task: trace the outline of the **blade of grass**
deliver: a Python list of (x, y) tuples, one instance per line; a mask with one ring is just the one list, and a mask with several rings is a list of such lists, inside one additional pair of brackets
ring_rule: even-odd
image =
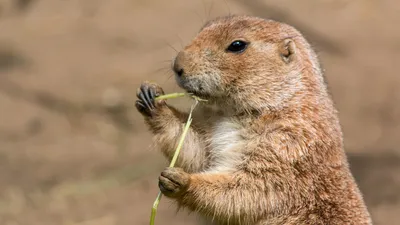
[(172, 93), (170, 94), (162, 95), (155, 98), (155, 100), (162, 100), (174, 98), (182, 97), (186, 95), (186, 93)]
[[(186, 123), (185, 124), (179, 141), (173, 157), (170, 163), (169, 167), (174, 167), (178, 157), (188, 131), (192, 121), (192, 113), (194, 109), (197, 105), (199, 101), (199, 98), (195, 97), (195, 102), (192, 106)], [(154, 225), (155, 221), (155, 218), (157, 211), (158, 206), (160, 201), (162, 197), (162, 194), (163, 193), (159, 192), (155, 201), (152, 208), (151, 212), (150, 221), (150, 225)], [(183, 93), (174, 93), (174, 94), (159, 96), (158, 98), (165, 96), (170, 96), (165, 98), (157, 99), (156, 97), (156, 101), (157, 100), (180, 97), (186, 95)]]

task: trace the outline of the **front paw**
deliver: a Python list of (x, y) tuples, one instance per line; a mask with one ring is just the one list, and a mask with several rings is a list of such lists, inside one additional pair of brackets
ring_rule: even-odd
[(173, 168), (167, 167), (161, 174), (159, 178), (159, 187), (161, 191), (164, 195), (168, 197), (175, 198), (183, 194), (187, 189), (189, 185), (190, 179), (190, 175), (184, 171), (180, 168)]
[(142, 115), (150, 117), (156, 114), (162, 107), (166, 106), (166, 104), (164, 100), (155, 100), (155, 98), (159, 96), (164, 94), (164, 93), (161, 87), (156, 84), (148, 82), (144, 82), (137, 91), (137, 95), (138, 99), (135, 104), (137, 109)]

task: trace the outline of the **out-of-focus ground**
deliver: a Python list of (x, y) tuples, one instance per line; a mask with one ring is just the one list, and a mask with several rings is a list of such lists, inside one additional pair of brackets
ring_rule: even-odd
[[(179, 91), (168, 66), (176, 51), (191, 40), (206, 19), (233, 13), (249, 14), (284, 21), (299, 28), (313, 44), (319, 53), (333, 97), (339, 110), (351, 167), (364, 195), (375, 224), (390, 225), (400, 224), (400, 3), (395, 0), (302, 0), (273, 0), (269, 1), (221, 0), (154, 0), (150, 1), (140, 0), (0, 0), (0, 225), (137, 225), (148, 224), (150, 208), (158, 191), (156, 178), (166, 163), (160, 154), (150, 148), (151, 136), (144, 125), (142, 118), (133, 107), (136, 89), (144, 79), (159, 82), (167, 92)], [(157, 224), (195, 224), (196, 217), (181, 213), (176, 214), (173, 203), (163, 198), (157, 218)]]

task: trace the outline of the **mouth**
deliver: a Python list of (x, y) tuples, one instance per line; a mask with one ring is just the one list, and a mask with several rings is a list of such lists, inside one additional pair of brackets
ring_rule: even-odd
[(188, 93), (200, 98), (201, 99), (208, 100), (212, 97), (209, 95), (201, 92), (191, 91), (186, 90)]
[(205, 98), (210, 97), (209, 94), (207, 94), (203, 87), (201, 82), (200, 82), (196, 79), (190, 79), (186, 78), (176, 77), (176, 81), (178, 85), (186, 91), (186, 92), (194, 95), (201, 98)]
[(201, 88), (200, 90), (189, 88), (182, 87), (187, 93), (195, 96), (205, 100), (209, 99), (212, 97), (207, 93), (205, 93)]

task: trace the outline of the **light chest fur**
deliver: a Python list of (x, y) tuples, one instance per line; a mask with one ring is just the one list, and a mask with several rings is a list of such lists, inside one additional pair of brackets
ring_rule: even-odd
[(216, 123), (212, 129), (212, 133), (210, 143), (210, 166), (207, 172), (231, 172), (237, 169), (237, 165), (241, 163), (243, 154), (244, 148), (246, 144), (246, 140), (244, 137), (244, 129), (241, 124), (237, 121), (230, 119), (222, 119)]

